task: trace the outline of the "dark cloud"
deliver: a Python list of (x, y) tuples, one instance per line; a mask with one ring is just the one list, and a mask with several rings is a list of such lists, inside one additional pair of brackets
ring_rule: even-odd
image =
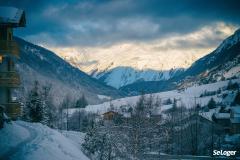
[(207, 1), (199, 0), (116, 0), (108, 1), (110, 0), (70, 0), (66, 1), (60, 0), (41, 0), (37, 1), (31, 0), (0, 0), (0, 5), (14, 6), (25, 10), (27, 15), (27, 29), (16, 30), (16, 34), (38, 43), (65, 46), (88, 45), (97, 45), (110, 44), (122, 41), (145, 41), (167, 36), (177, 33), (182, 34), (189, 33), (196, 30), (205, 25), (212, 24), (219, 21), (236, 25), (240, 25), (240, 1), (236, 0), (211, 0)]

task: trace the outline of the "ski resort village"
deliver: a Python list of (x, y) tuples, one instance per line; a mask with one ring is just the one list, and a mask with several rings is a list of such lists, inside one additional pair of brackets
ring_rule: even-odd
[(109, 0), (105, 1), (91, 0), (78, 0), (28, 1), (8, 0), (0, 2), (0, 160), (173, 160), (177, 159), (204, 160), (211, 160), (240, 159), (240, 38), (239, 1), (233, 0), (188, 1), (164, 0)]

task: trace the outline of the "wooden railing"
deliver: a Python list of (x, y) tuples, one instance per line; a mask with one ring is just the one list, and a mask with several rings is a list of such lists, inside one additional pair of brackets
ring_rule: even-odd
[(21, 104), (18, 102), (12, 102), (4, 104), (1, 105), (5, 106), (5, 112), (7, 115), (9, 117), (14, 120), (16, 120), (21, 114)]
[(14, 41), (4, 40), (0, 40), (0, 55), (11, 55), (19, 57), (19, 48), (16, 42)]
[(20, 84), (20, 77), (17, 72), (13, 71), (8, 71), (10, 72), (0, 72), (0, 86), (3, 87), (18, 87)]

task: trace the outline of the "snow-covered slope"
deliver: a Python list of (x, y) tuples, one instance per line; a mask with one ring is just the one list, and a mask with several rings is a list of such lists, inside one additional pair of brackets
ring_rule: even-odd
[[(182, 74), (181, 78), (188, 76), (195, 76), (201, 73), (205, 72), (209, 70), (217, 67), (221, 67), (221, 65), (223, 65), (227, 63), (231, 63), (231, 61), (235, 61), (236, 58), (239, 59), (240, 51), (240, 29), (238, 29), (235, 33), (226, 39), (220, 44), (218, 48), (206, 56), (205, 56), (198, 60)], [(239, 61), (237, 61), (236, 65), (239, 64)]]
[[(163, 92), (152, 94), (154, 100), (155, 99), (160, 98), (162, 102), (170, 98), (172, 101), (174, 98), (179, 100), (178, 103), (183, 104), (188, 108), (194, 107), (195, 103), (199, 104), (203, 106), (207, 104), (212, 97), (216, 102), (220, 102), (226, 105), (230, 105), (233, 100), (235, 93), (231, 91), (226, 90), (227, 84), (228, 86), (229, 81), (222, 81), (214, 83), (197, 86), (198, 85), (187, 88), (183, 91), (174, 90)], [(117, 111), (122, 106), (135, 105), (138, 100), (140, 96), (132, 96), (134, 97), (129, 97), (118, 99), (100, 104), (96, 105), (88, 105), (86, 108), (87, 111), (101, 114), (109, 110), (110, 108), (110, 104), (114, 106)], [(216, 91), (221, 90), (221, 94), (214, 94), (211, 96), (200, 96), (203, 94), (207, 92), (218, 92)], [(172, 106), (171, 104), (169, 105), (162, 104), (161, 109), (161, 111), (164, 110), (171, 108)], [(233, 83), (237, 82), (240, 86), (240, 79), (235, 79), (237, 80), (232, 80)], [(223, 100), (222, 95), (223, 94), (227, 94), (227, 98), (226, 96)], [(150, 94), (146, 94), (147, 97)]]
[(20, 46), (20, 58), (17, 62), (17, 69), (20, 73), (21, 77), (22, 85), (21, 95), (29, 90), (32, 86), (34, 81), (36, 80), (45, 85), (49, 83), (52, 87), (52, 91), (54, 94), (54, 101), (59, 103), (66, 95), (70, 95), (73, 99), (76, 98), (84, 93), (88, 99), (89, 103), (98, 103), (101, 101), (98, 97), (97, 94), (105, 95), (113, 97), (119, 97), (122, 93), (112, 87), (108, 86), (101, 82), (95, 79), (76, 68), (72, 66), (67, 62), (62, 59), (52, 52), (36, 45), (34, 45), (19, 38), (15, 38), (17, 42)]
[(182, 73), (184, 69), (174, 69), (167, 71), (158, 71), (149, 69), (143, 70), (136, 70), (130, 67), (117, 67), (110, 70), (103, 72), (98, 73), (94, 72), (92, 76), (104, 82), (109, 85), (114, 87), (118, 89), (123, 86), (131, 84), (135, 82), (146, 81), (154, 81), (167, 80)]
[[(153, 82), (137, 82), (121, 87), (120, 89), (128, 93), (135, 94), (139, 94), (142, 90), (146, 93), (155, 93), (160, 91), (169, 90), (175, 87), (179, 86), (184, 87), (184, 84), (188, 86), (192, 84), (205, 84), (220, 81), (227, 79), (238, 78), (240, 77), (240, 66), (239, 68), (240, 62), (240, 28), (232, 35), (222, 42), (214, 51), (207, 55), (201, 58), (195, 62), (187, 69), (176, 76), (164, 82), (163, 81)], [(177, 86), (176, 84), (180, 82)]]
[[(81, 150), (81, 144), (83, 139), (82, 134), (75, 132), (69, 132), (71, 133), (65, 132), (62, 134), (55, 130), (48, 128), (48, 127), (38, 123), (30, 123), (19, 121), (15, 122), (12, 122), (12, 124), (6, 124), (4, 128), (0, 132), (0, 159), (25, 160), (89, 160), (83, 153)], [(74, 135), (74, 139), (72, 138)]]

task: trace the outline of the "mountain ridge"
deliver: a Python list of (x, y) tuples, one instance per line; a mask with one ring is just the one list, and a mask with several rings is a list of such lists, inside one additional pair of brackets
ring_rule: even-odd
[[(187, 69), (183, 73), (164, 82), (160, 81), (152, 83), (152, 82), (140, 82), (130, 84), (120, 88), (120, 90), (126, 91), (130, 94), (134, 94), (139, 93), (145, 90), (147, 94), (148, 93), (153, 93), (167, 90), (175, 88), (173, 87), (179, 88), (183, 88), (188, 87), (196, 83), (205, 84), (210, 82), (214, 82), (219, 81), (226, 79), (232, 79), (240, 77), (240, 28), (234, 32), (235, 33), (227, 38), (213, 51), (207, 55), (201, 58), (196, 61)], [(153, 88), (153, 91), (149, 90), (149, 88)], [(148, 89), (145, 89), (147, 85)]]
[(112, 87), (108, 86), (101, 82), (91, 77), (77, 68), (72, 66), (72, 65), (65, 61), (54, 53), (42, 47), (35, 45), (20, 38), (15, 37), (16, 42), (20, 45), (20, 58), (17, 62), (17, 69), (22, 75), (22, 86), (26, 91), (30, 89), (31, 85), (35, 80), (42, 81), (41, 83), (51, 83), (53, 86), (56, 85), (55, 88), (62, 88), (62, 87), (66, 89), (66, 93), (61, 93), (55, 90), (58, 94), (54, 94), (57, 96), (60, 95), (61, 98), (57, 98), (60, 100), (68, 94), (72, 94), (70, 95), (78, 94), (72, 97), (78, 98), (75, 96), (79, 96), (82, 94), (86, 94), (90, 103), (96, 103), (100, 101), (97, 95), (105, 95), (113, 97), (120, 97), (124, 95), (124, 93), (117, 90)]

